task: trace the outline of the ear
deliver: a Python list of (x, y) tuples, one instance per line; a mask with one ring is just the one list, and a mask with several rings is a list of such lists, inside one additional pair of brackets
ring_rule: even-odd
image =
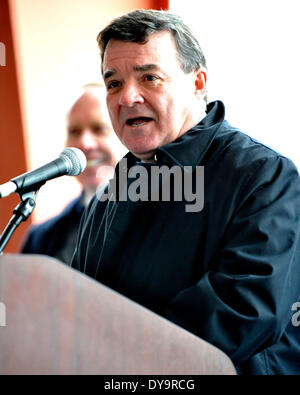
[(203, 98), (205, 96), (206, 92), (207, 77), (207, 73), (206, 69), (202, 67), (194, 71), (195, 85), (195, 92), (196, 96)]

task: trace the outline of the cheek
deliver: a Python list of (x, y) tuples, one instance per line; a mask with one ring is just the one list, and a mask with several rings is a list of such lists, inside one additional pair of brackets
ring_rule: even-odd
[(99, 151), (102, 151), (107, 152), (111, 150), (110, 147), (111, 145), (109, 136), (105, 137), (101, 136), (103, 137), (99, 137), (96, 139), (97, 143), (97, 147)]
[(174, 110), (173, 105), (173, 99), (167, 95), (163, 94), (159, 95), (154, 96), (148, 100), (148, 102), (156, 115), (160, 124), (170, 122), (171, 119), (169, 118), (171, 114), (173, 114)]
[(115, 116), (115, 113), (113, 101), (111, 98), (107, 98), (106, 102), (108, 113), (111, 123), (112, 123)]
[(163, 100), (161, 104), (158, 108), (159, 113), (162, 114), (160, 118), (162, 122), (166, 124), (170, 124), (174, 123), (179, 116), (180, 118), (180, 115), (182, 107), (179, 103), (178, 98), (168, 97)]
[(77, 148), (79, 146), (78, 139), (74, 138), (68, 138), (66, 141), (66, 146), (73, 147)]
[(115, 112), (116, 107), (117, 109), (117, 99), (115, 94), (114, 96), (108, 97), (106, 101), (108, 112), (111, 117)]

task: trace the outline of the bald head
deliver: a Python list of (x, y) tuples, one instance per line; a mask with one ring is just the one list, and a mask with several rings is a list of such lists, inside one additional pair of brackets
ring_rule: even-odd
[(67, 118), (67, 138), (66, 145), (81, 149), (85, 153), (88, 162), (86, 170), (82, 174), (78, 176), (78, 180), (82, 184), (84, 188), (96, 189), (98, 185), (107, 182), (105, 175), (101, 173), (101, 166), (115, 166), (117, 160), (113, 151), (112, 140), (112, 136), (113, 132), (105, 101), (105, 91), (104, 87), (92, 86), (86, 88), (70, 109)]

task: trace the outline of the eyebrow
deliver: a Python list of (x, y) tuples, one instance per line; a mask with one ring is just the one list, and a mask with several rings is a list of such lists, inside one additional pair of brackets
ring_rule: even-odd
[(145, 71), (154, 70), (158, 69), (158, 66), (154, 64), (147, 64), (140, 66), (136, 66), (134, 67), (134, 71)]
[(103, 76), (104, 80), (108, 79), (109, 78), (115, 74), (116, 72), (116, 70), (112, 69), (114, 70), (108, 70), (105, 72), (104, 72)]
[[(154, 64), (146, 64), (144, 65), (138, 66), (134, 66), (133, 70), (137, 72), (143, 72), (153, 70), (157, 70), (158, 68), (158, 66)], [(110, 69), (112, 70), (107, 70), (103, 75), (104, 80), (108, 79), (109, 78), (115, 74), (116, 74), (116, 70), (114, 69)]]

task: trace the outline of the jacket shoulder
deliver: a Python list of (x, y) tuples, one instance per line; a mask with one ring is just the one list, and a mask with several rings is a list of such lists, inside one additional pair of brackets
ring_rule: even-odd
[(32, 225), (29, 229), (25, 237), (21, 250), (22, 253), (28, 253), (41, 252), (43, 249), (43, 245), (48, 242), (49, 239), (56, 237), (60, 237), (65, 224), (72, 220), (80, 219), (83, 210), (79, 207), (81, 198), (81, 196), (71, 201), (65, 208), (64, 208), (62, 212), (55, 216), (39, 224)]
[(283, 162), (285, 167), (293, 169), (297, 171), (297, 169), (293, 161), (278, 151), (274, 148), (269, 146), (254, 138), (239, 129), (232, 126), (226, 121), (224, 121), (221, 126), (218, 133), (215, 138), (210, 150), (213, 156), (221, 156), (223, 162), (230, 163), (232, 167), (243, 168), (256, 167), (260, 164), (276, 162)]

